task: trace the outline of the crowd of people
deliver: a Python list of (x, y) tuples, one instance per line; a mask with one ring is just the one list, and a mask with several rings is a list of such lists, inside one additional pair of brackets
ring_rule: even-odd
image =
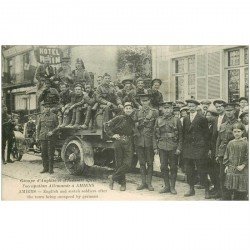
[(36, 76), (40, 93), (37, 100), (44, 106), (44, 111), (38, 120), (36, 135), (41, 144), (43, 164), (43, 173), (53, 173), (53, 158), (55, 147), (53, 134), (57, 129), (66, 127), (70, 128), (88, 130), (95, 134), (97, 128), (96, 119), (97, 113), (102, 113), (104, 129), (107, 136), (115, 140), (115, 158), (117, 167), (113, 175), (109, 176), (109, 187), (113, 190), (115, 182), (119, 183), (121, 192), (126, 190), (126, 174), (131, 166), (134, 153), (136, 151), (140, 167), (141, 181), (136, 190), (148, 189), (150, 191), (154, 191), (152, 180), (154, 160), (154, 155), (159, 154), (162, 176), (164, 184), (160, 193), (178, 194), (175, 186), (178, 168), (185, 172), (189, 188), (185, 194), (186, 198), (195, 195), (195, 185), (199, 182), (205, 191), (205, 199), (238, 200), (248, 200), (248, 98), (242, 97), (230, 103), (220, 99), (212, 101), (206, 100), (199, 101), (192, 97), (188, 100), (171, 102), (164, 100), (160, 88), (162, 81), (158, 79), (153, 79), (149, 88), (143, 78), (133, 79), (125, 79), (119, 83), (112, 82), (111, 77), (108, 73), (97, 77), (96, 87), (81, 58), (76, 60), (76, 69), (71, 71), (68, 58), (63, 58), (62, 67), (55, 73), (47, 60), (37, 69)]

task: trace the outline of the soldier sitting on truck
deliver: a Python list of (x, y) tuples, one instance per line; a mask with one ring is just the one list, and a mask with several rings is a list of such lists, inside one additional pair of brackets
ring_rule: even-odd
[(114, 87), (110, 83), (110, 75), (106, 73), (103, 78), (103, 81), (101, 85), (99, 85), (96, 91), (96, 97), (101, 109), (103, 112), (103, 122), (105, 122), (109, 121), (112, 117), (113, 112), (117, 114), (122, 112), (123, 107), (122, 103), (117, 93), (117, 92)]
[(86, 84), (85, 86), (86, 98), (86, 103), (88, 104), (86, 114), (85, 121), (81, 128), (86, 129), (88, 129), (89, 125), (90, 121), (91, 123), (91, 132), (96, 132), (96, 121), (95, 119), (98, 107), (98, 103), (96, 99), (96, 95), (90, 84)]
[(78, 128), (81, 124), (82, 114), (83, 110), (87, 108), (87, 104), (85, 102), (85, 98), (86, 94), (87, 93), (83, 92), (82, 85), (78, 83), (75, 86), (74, 91), (70, 93), (71, 99), (71, 103), (66, 105), (64, 113), (63, 122), (64, 123), (60, 126), (62, 127), (66, 127), (64, 126), (70, 127), (74, 127)]

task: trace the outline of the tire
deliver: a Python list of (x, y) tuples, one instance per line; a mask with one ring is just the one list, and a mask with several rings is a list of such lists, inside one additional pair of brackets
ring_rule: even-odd
[(69, 141), (67, 140), (63, 146), (62, 151), (62, 158), (64, 161), (65, 166), (68, 172), (73, 175), (78, 175), (82, 174), (86, 166), (86, 165), (84, 162), (84, 152), (82, 143), (78, 140), (76, 139), (74, 139)]

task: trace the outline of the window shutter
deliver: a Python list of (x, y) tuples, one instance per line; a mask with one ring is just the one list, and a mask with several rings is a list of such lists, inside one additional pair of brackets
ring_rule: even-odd
[(208, 53), (208, 97), (209, 99), (213, 99), (220, 98), (221, 93), (220, 92), (220, 66), (221, 68), (220, 52), (218, 51), (216, 52)]
[(197, 57), (197, 98), (198, 100), (207, 98), (207, 92), (206, 75), (206, 54), (198, 54)]

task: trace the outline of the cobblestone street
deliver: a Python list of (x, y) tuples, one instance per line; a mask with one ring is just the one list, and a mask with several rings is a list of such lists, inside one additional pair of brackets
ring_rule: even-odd
[(64, 162), (55, 162), (54, 175), (47, 174), (39, 174), (42, 169), (42, 164), (40, 156), (31, 154), (24, 154), (22, 161), (11, 164), (2, 165), (2, 199), (11, 199), (18, 198), (17, 195), (18, 191), (17, 187), (21, 180), (36, 180), (40, 179), (49, 180), (64, 180), (88, 182), (92, 182), (98, 190), (102, 189), (107, 191), (99, 196), (98, 200), (174, 200), (178, 201), (183, 200), (204, 200), (204, 190), (196, 189), (196, 195), (188, 198), (184, 197), (184, 193), (188, 190), (188, 185), (183, 181), (177, 181), (176, 185), (177, 195), (167, 194), (159, 194), (159, 191), (162, 187), (163, 182), (160, 177), (153, 176), (153, 185), (156, 191), (150, 192), (147, 190), (137, 191), (136, 188), (140, 180), (140, 173), (129, 173), (127, 176), (127, 188), (126, 192), (119, 191), (119, 185), (115, 185), (112, 191), (108, 189), (108, 175), (112, 173), (112, 170), (107, 168), (102, 168), (97, 166), (89, 168), (83, 176), (73, 176), (68, 173), (64, 166)]

